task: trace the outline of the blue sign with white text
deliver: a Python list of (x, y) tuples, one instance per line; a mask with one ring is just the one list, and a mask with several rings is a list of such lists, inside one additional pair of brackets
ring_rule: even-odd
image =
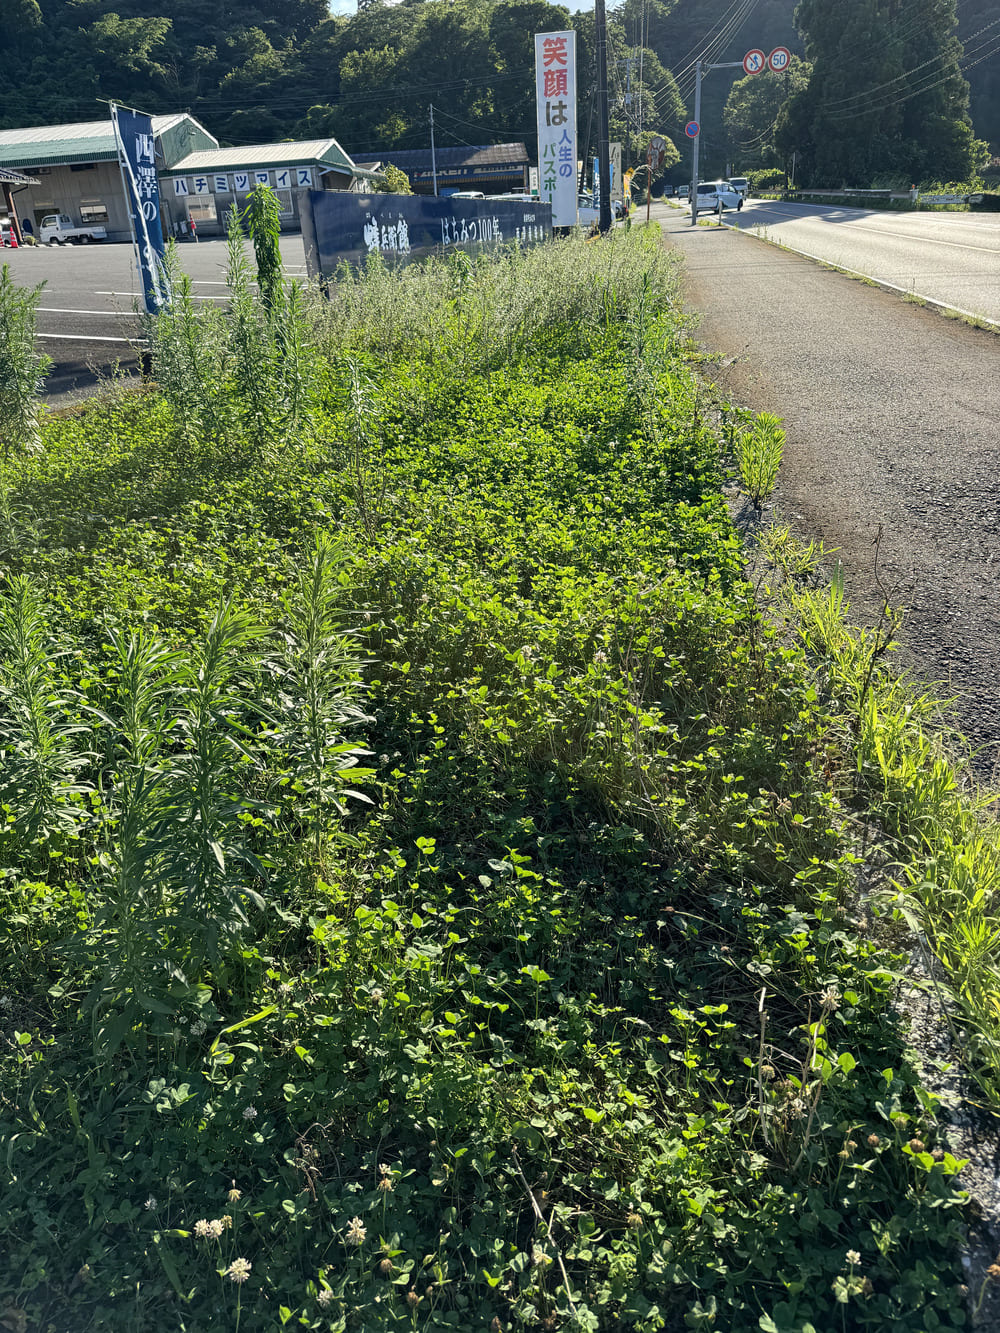
[(546, 241), (552, 234), (552, 205), (534, 200), (487, 199), (477, 200), (383, 194), (368, 195), (316, 190), (300, 192), (299, 201), (309, 277), (331, 277), (340, 262), (362, 265), (369, 255), (378, 255), (388, 261), (403, 262), (452, 249), (472, 249), (506, 243), (525, 245)]
[(164, 243), (151, 116), (112, 105), (112, 118), (115, 125), (138, 254), (146, 311), (153, 314), (169, 303), (170, 295), (164, 267)]

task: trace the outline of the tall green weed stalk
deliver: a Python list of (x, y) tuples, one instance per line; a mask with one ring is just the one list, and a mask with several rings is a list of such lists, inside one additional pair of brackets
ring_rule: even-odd
[(338, 830), (348, 797), (367, 802), (368, 798), (346, 783), (367, 781), (373, 771), (358, 766), (359, 759), (368, 752), (346, 739), (345, 733), (367, 720), (357, 701), (357, 656), (354, 643), (342, 627), (341, 603), (344, 593), (339, 576), (345, 562), (339, 544), (327, 534), (320, 533), (297, 578), (293, 593), (286, 597), (281, 649), (268, 662), (274, 694), (272, 714), (274, 739), (283, 758), (282, 787), (296, 795), (296, 820), (307, 830), (317, 865), (322, 863), (331, 828)]
[(38, 398), (45, 375), (52, 363), (49, 358), (35, 352), (36, 312), (44, 283), (31, 290), (16, 286), (7, 264), (0, 269), (0, 439), (5, 457), (18, 452), (33, 451), (40, 447)]
[(207, 304), (197, 306), (193, 297), (191, 279), (179, 269), (176, 247), (172, 242), (168, 245), (165, 263), (173, 301), (160, 312), (144, 321), (157, 384), (169, 404), (182, 439), (191, 446), (200, 440), (219, 438), (224, 432), (230, 415), (224, 388), (228, 374), (229, 354), (224, 313)]
[(293, 282), (286, 291), (282, 281), (282, 266), (278, 240), (280, 232), (275, 193), (262, 187), (254, 193), (245, 216), (251, 228), (257, 264), (257, 294), (252, 290), (253, 272), (246, 254), (241, 215), (232, 212), (229, 219), (227, 280), (231, 289), (230, 335), (233, 399), (245, 435), (257, 455), (289, 443), (311, 424), (322, 382), (318, 358), (309, 339), (300, 288)]
[(0, 803), (8, 812), (6, 835), (24, 858), (31, 846), (53, 839), (51, 850), (57, 850), (59, 837), (75, 836), (86, 817), (90, 785), (81, 777), (89, 759), (91, 736), (79, 708), (79, 698), (59, 680), (58, 665), (68, 651), (53, 641), (40, 599), (26, 575), (14, 576), (8, 590), (0, 595)]

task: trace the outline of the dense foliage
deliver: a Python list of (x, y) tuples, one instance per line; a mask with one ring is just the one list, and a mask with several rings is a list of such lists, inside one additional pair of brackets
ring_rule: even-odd
[[(594, 16), (540, 0), (413, 0), (397, 5), (365, 5), (349, 17), (331, 17), (323, 0), (240, 0), (176, 0), (168, 6), (143, 0), (7, 0), (0, 13), (0, 39), (5, 61), (5, 92), (0, 127), (94, 119), (100, 98), (112, 97), (154, 112), (188, 108), (225, 142), (246, 143), (331, 134), (360, 159), (429, 143), (429, 104), (434, 103), (439, 145), (523, 140), (534, 150), (533, 32), (573, 26), (578, 34), (581, 129), (586, 131), (593, 97)], [(815, 103), (859, 93), (937, 55), (954, 62), (952, 5), (926, 0), (927, 16), (884, 0), (887, 18), (870, 31), (837, 0), (833, 36), (820, 29), (822, 5), (802, 4), (799, 22), (821, 57), (813, 101), (798, 104), (778, 155), (797, 150), (820, 166), (847, 141), (883, 135), (898, 171), (941, 179), (963, 177), (955, 160), (965, 108), (961, 77), (890, 115), (826, 124)], [(625, 144), (626, 162), (640, 160), (648, 133), (661, 133), (685, 149), (683, 126), (693, 107), (694, 60), (734, 61), (753, 45), (768, 51), (779, 43), (804, 54), (795, 24), (796, 0), (760, 0), (750, 8), (718, 0), (627, 0), (609, 15), (609, 74), (613, 138)], [(756, 166), (759, 143), (772, 145), (774, 114), (746, 125), (743, 110), (727, 136), (722, 113), (734, 81), (732, 69), (708, 74), (703, 88), (702, 162), (708, 175)], [(970, 45), (967, 74), (973, 88), (973, 119), (979, 136), (1000, 141), (1000, 107), (993, 47), (979, 39)], [(959, 15), (963, 39), (1000, 17), (999, 0), (964, 0)], [(860, 151), (857, 170), (883, 170), (886, 154)], [(678, 164), (668, 180), (682, 179), (689, 155), (669, 154)], [(922, 142), (926, 165), (913, 160), (912, 141)], [(901, 23), (915, 28), (897, 41)]]
[(916, 0), (904, 6), (893, 0), (802, 0), (795, 14), (806, 39), (806, 53), (813, 66), (808, 85), (789, 100), (775, 138), (782, 152), (796, 151), (801, 165), (798, 177), (802, 184), (835, 186), (866, 185), (893, 175), (913, 183), (929, 179), (969, 180), (986, 159), (986, 144), (975, 139), (968, 113), (969, 87), (961, 73), (955, 0)]
[(11, 456), (0, 471), (0, 535), (9, 571), (0, 596), (0, 748), (3, 758), (0, 1033), (0, 1310), (8, 1327), (87, 1330), (458, 1329), (893, 1331), (964, 1327), (955, 1160), (894, 1008), (899, 962), (860, 922), (854, 875), (872, 831), (860, 796), (879, 794), (893, 811), (882, 855), (929, 831), (917, 793), (930, 757), (906, 769), (913, 702), (876, 755), (860, 711), (881, 706), (884, 640), (854, 639), (786, 534), (771, 545), (811, 618), (798, 636), (761, 614), (720, 487), (732, 467), (758, 507), (772, 485), (783, 438), (778, 422), (725, 408), (696, 378), (665, 252), (638, 232), (391, 272), (343, 273), (324, 303), (278, 286), (256, 304), (236, 229), (230, 240), (231, 313), (197, 304), (178, 278), (176, 308), (152, 329), (159, 387), (44, 423), (42, 453)]

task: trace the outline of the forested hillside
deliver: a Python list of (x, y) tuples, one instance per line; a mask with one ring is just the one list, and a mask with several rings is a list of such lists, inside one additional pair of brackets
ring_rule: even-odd
[[(371, 4), (350, 17), (330, 17), (325, 0), (102, 0), (3, 0), (0, 29), (7, 79), (0, 126), (13, 127), (92, 118), (100, 113), (99, 98), (115, 98), (155, 112), (189, 108), (223, 141), (237, 143), (334, 133), (352, 153), (363, 155), (427, 143), (429, 106), (433, 101), (440, 143), (533, 140), (532, 33), (573, 24), (578, 33), (582, 120), (586, 123), (594, 62), (593, 16), (539, 0), (407, 0), (397, 5)], [(641, 152), (641, 132), (661, 131), (683, 145), (683, 123), (693, 112), (694, 61), (700, 54), (711, 61), (738, 60), (749, 46), (786, 45), (798, 56), (805, 48), (795, 25), (796, 0), (627, 0), (610, 15), (609, 62), (614, 137)], [(959, 33), (969, 44), (965, 73), (972, 86), (972, 116), (977, 136), (1000, 142), (1000, 81), (995, 46), (1000, 33), (1000, 0), (958, 0)], [(723, 131), (723, 108), (739, 70), (708, 74), (703, 87), (703, 149), (707, 169), (720, 169), (733, 150)], [(847, 51), (841, 77), (849, 83), (854, 66)]]

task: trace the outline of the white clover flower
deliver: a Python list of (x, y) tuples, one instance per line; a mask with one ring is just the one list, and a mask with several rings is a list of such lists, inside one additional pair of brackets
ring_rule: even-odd
[(334, 1298), (334, 1291), (330, 1288), (324, 1288), (317, 1293), (317, 1303), (324, 1308), (331, 1304)]
[(207, 1030), (207, 1025), (203, 1020), (199, 1020), (191, 1024), (191, 1035), (195, 1037), (201, 1037)]
[(287, 982), (282, 982), (278, 988), (280, 995), (286, 997), (291, 995), (293, 991), (293, 986)]
[(348, 1227), (347, 1234), (347, 1241), (351, 1246), (360, 1247), (363, 1243), (366, 1237), (366, 1228), (359, 1217), (354, 1217)]
[(839, 991), (834, 985), (826, 989), (821, 993), (820, 998), (821, 1004), (831, 1012), (836, 1011), (840, 1006), (841, 995)]
[(236, 1203), (242, 1196), (242, 1192), (236, 1187), (234, 1182), (232, 1187), (227, 1194), (227, 1198), (230, 1203)]
[(155, 1211), (158, 1206), (158, 1200), (152, 1195), (147, 1198), (145, 1202), (144, 1207), (146, 1211)]
[(242, 1118), (247, 1121), (251, 1121), (256, 1120), (258, 1113), (254, 1105), (247, 1105), (242, 1112)]
[(194, 1234), (200, 1238), (207, 1238), (211, 1235), (209, 1222), (205, 1219), (197, 1221), (194, 1227)]
[(208, 1223), (209, 1236), (214, 1239), (220, 1239), (225, 1228), (223, 1221), (219, 1219), (215, 1219)]
[(383, 990), (380, 988), (374, 988), (370, 993), (370, 998), (373, 1004), (378, 1004), (383, 1000), (384, 994)]
[(225, 1275), (229, 1277), (231, 1281), (241, 1284), (247, 1280), (252, 1266), (250, 1262), (241, 1257), (234, 1260), (226, 1271)]
[(851, 1249), (846, 1252), (846, 1260), (849, 1265), (854, 1266), (860, 1265), (861, 1261), (861, 1255), (857, 1250)]

